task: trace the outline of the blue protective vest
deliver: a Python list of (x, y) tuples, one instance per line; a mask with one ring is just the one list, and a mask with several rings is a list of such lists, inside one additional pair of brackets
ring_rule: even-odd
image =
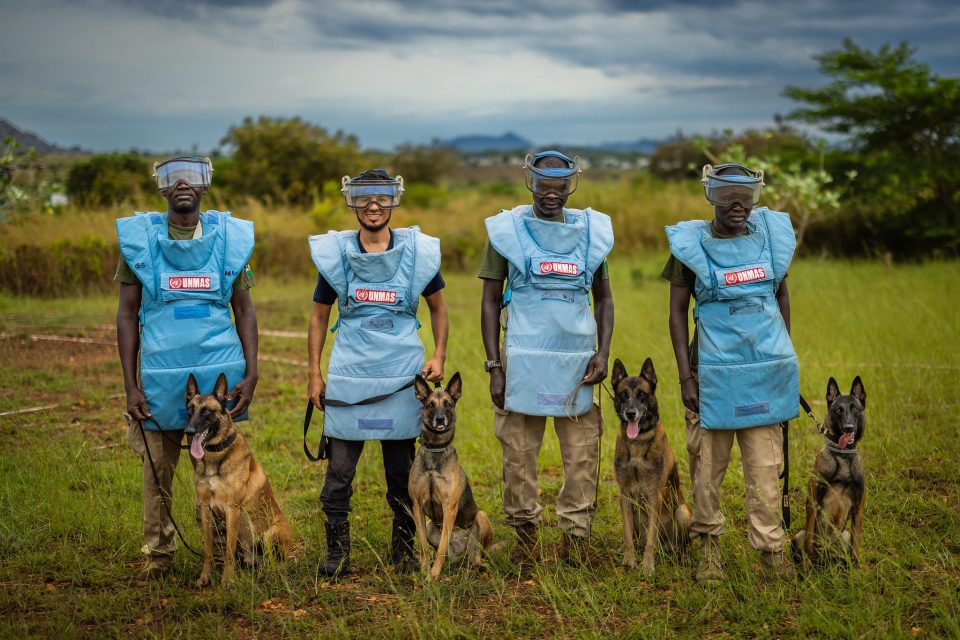
[(672, 254), (696, 274), (696, 306), (694, 312), (698, 330), (699, 358), (698, 372), (701, 426), (710, 429), (735, 429), (779, 423), (796, 417), (799, 412), (799, 374), (797, 357), (776, 300), (776, 292), (791, 263), (796, 243), (789, 215), (762, 207), (753, 210), (747, 221), (749, 234), (733, 238), (713, 238), (707, 221), (689, 221), (665, 227)]
[(584, 385), (572, 396), (597, 348), (597, 325), (589, 303), (594, 274), (613, 247), (613, 230), (609, 216), (590, 210), (564, 209), (565, 223), (541, 220), (535, 217), (532, 206), (524, 205), (485, 220), (490, 245), (508, 261), (508, 316), (505, 336), (506, 366), (505, 409), (522, 414), (548, 416), (582, 415), (592, 408), (592, 385)]
[[(116, 225), (121, 255), (142, 283), (140, 315), (140, 378), (143, 391), (156, 423), (163, 429), (184, 429), (187, 423), (184, 392), (189, 374), (193, 372), (203, 393), (211, 392), (219, 374), (225, 372), (230, 389), (245, 376), (246, 366), (241, 343), (231, 316), (230, 302), (233, 292), (233, 283), (250, 259), (254, 245), (253, 222), (234, 218), (227, 212), (208, 211), (201, 214), (202, 238), (187, 240), (170, 240), (167, 213), (141, 213), (117, 220)], [(157, 424), (146, 422), (144, 429), (157, 430)], [(234, 420), (247, 419), (245, 413)]]
[(337, 293), (339, 317), (326, 380), (326, 396), (349, 404), (385, 394), (392, 394), (376, 403), (352, 406), (326, 406), (324, 424), (325, 435), (346, 440), (390, 440), (414, 438), (419, 434), (421, 405), (411, 387), (393, 393), (411, 381), (424, 365), (424, 348), (418, 334), (417, 310), (421, 293), (440, 268), (440, 240), (421, 233), (417, 226), (393, 230), (394, 246), (384, 253), (363, 253), (359, 249), (356, 231), (333, 231), (309, 238), (312, 259), (320, 273)]

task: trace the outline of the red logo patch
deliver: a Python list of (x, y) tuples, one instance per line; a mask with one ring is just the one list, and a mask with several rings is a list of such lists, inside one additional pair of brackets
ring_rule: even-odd
[(566, 276), (577, 276), (579, 272), (578, 265), (574, 263), (550, 261), (540, 263), (540, 270), (541, 274), (554, 274)]
[(724, 280), (727, 285), (741, 284), (765, 279), (765, 272), (763, 267), (754, 267), (732, 272), (728, 272), (724, 274)]
[(170, 276), (168, 279), (168, 288), (172, 290), (211, 290), (211, 278), (208, 276)]
[(370, 302), (391, 304), (395, 304), (397, 300), (397, 295), (395, 291), (383, 290), (357, 289), (354, 295), (356, 301), (361, 302)]

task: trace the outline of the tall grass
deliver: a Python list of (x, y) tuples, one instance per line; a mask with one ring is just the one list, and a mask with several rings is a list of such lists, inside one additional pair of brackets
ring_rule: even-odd
[[(597, 567), (573, 569), (550, 557), (529, 574), (520, 575), (508, 561), (510, 530), (503, 523), (499, 446), (493, 434), (479, 330), (480, 282), (468, 274), (450, 274), (445, 292), (452, 325), (446, 376), (459, 369), (465, 382), (455, 443), (479, 504), (491, 515), (497, 540), (507, 542), (492, 553), (485, 573), (449, 565), (438, 583), (397, 575), (381, 567), (391, 534), (379, 448), (371, 442), (360, 461), (353, 500), (354, 573), (340, 584), (329, 584), (318, 574), (323, 532), (318, 497), (326, 464), (308, 464), (300, 449), (304, 370), (264, 361), (251, 421), (241, 427), (268, 474), (299, 541), (296, 559), (252, 573), (243, 571), (231, 587), (198, 592), (191, 585), (201, 569), (199, 560), (182, 550), (176, 557), (174, 578), (143, 589), (133, 585), (141, 543), (138, 459), (127, 448), (119, 414), (123, 400), (108, 398), (123, 389), (112, 347), (31, 343), (25, 336), (41, 332), (108, 337), (115, 304), (113, 296), (47, 301), (0, 296), (0, 332), (21, 337), (0, 340), (0, 410), (55, 401), (63, 408), (0, 420), (0, 636), (267, 636), (484, 638), (489, 637), (959, 637), (960, 537), (960, 429), (957, 425), (960, 318), (951, 308), (960, 291), (960, 275), (952, 263), (888, 267), (880, 263), (802, 260), (790, 274), (793, 335), (801, 361), (801, 389), (822, 417), (827, 376), (835, 376), (845, 391), (856, 374), (862, 375), (868, 395), (866, 434), (861, 446), (868, 477), (862, 567), (852, 571), (822, 570), (789, 585), (766, 580), (759, 572), (759, 554), (747, 547), (742, 476), (736, 451), (724, 484), (723, 509), (729, 530), (721, 541), (728, 577), (719, 587), (694, 584), (696, 549), (687, 560), (661, 555), (654, 579), (620, 568), (620, 524), (611, 461), (617, 429), (607, 398), (598, 511), (592, 535), (601, 560)], [(662, 417), (680, 466), (684, 492), (690, 497), (680, 400), (667, 328), (667, 286), (658, 279), (664, 252), (645, 252), (610, 263), (617, 318), (612, 351), (633, 371), (651, 355), (661, 381), (658, 391)], [(253, 292), (262, 329), (305, 330), (313, 285), (308, 279), (280, 283), (266, 278)], [(802, 486), (822, 441), (814, 426), (805, 417), (791, 425), (794, 531), (803, 525)], [(549, 428), (541, 455), (540, 484), (548, 549), (558, 542), (554, 504), (563, 476), (556, 439)], [(193, 519), (191, 469), (184, 458), (175, 485), (175, 514), (193, 545), (200, 540)], [(263, 336), (261, 353), (304, 359), (305, 341)], [(432, 345), (426, 316), (423, 340)]]

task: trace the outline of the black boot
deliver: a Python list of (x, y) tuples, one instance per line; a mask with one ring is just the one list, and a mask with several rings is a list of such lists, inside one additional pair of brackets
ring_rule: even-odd
[(412, 573), (416, 567), (413, 545), (415, 530), (415, 525), (413, 521), (408, 519), (399, 519), (395, 517), (393, 521), (390, 555), (390, 562), (399, 573)]
[(350, 533), (349, 520), (336, 524), (324, 523), (327, 541), (327, 556), (320, 568), (320, 573), (334, 579), (338, 578), (349, 569), (350, 541)]

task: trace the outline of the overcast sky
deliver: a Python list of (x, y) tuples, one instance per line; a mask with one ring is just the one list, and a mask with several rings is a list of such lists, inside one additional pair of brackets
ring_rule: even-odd
[(679, 128), (688, 133), (771, 125), (773, 114), (788, 112), (794, 104), (780, 95), (785, 85), (813, 86), (824, 82), (811, 55), (839, 47), (846, 36), (869, 48), (906, 39), (918, 49), (917, 57), (942, 75), (960, 76), (960, 4), (956, 0), (904, 1), (694, 1), (567, 0), (405, 1), (203, 0), (0, 0), (0, 116), (57, 144), (95, 149), (212, 149), (230, 127), (247, 115), (300, 116), (311, 122), (357, 135), (363, 147), (387, 149), (404, 142), (422, 143), (468, 133), (499, 134), (511, 130), (539, 144), (558, 142), (583, 144), (666, 137)]

